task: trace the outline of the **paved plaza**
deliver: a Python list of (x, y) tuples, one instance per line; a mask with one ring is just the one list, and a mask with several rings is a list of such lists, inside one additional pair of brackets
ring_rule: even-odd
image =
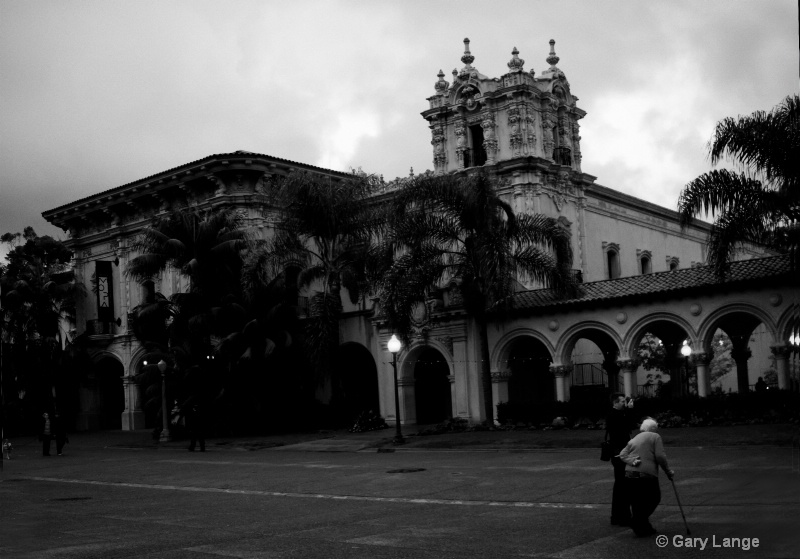
[(660, 548), (655, 538), (636, 539), (630, 530), (608, 525), (613, 474), (610, 465), (599, 461), (597, 449), (507, 450), (434, 450), (409, 448), (380, 452), (372, 446), (378, 435), (365, 434), (301, 440), (281, 446), (210, 440), (207, 453), (189, 452), (179, 442), (157, 447), (123, 432), (74, 435), (63, 456), (41, 457), (41, 447), (33, 440), (17, 442), (11, 460), (4, 461), (0, 491), (0, 556), (4, 558), (224, 558), (389, 557), (430, 558), (509, 557), (572, 558), (762, 557), (793, 558), (800, 557), (800, 459), (790, 446), (672, 447), (667, 449), (692, 537), (688, 538), (671, 483), (661, 476), (662, 503), (651, 519), (667, 543)]

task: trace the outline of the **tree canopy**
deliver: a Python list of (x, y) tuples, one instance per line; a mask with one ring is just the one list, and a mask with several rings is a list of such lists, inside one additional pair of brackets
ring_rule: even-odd
[(796, 268), (800, 233), (800, 112), (800, 96), (794, 95), (786, 98), (769, 112), (757, 111), (748, 116), (728, 117), (718, 123), (708, 148), (712, 166), (726, 160), (733, 164), (734, 170), (718, 169), (703, 174), (686, 185), (678, 200), (678, 209), (683, 227), (687, 225), (698, 215), (710, 213), (715, 218), (709, 238), (708, 261), (722, 274), (738, 250), (744, 243), (754, 243), (782, 253), (790, 253)]

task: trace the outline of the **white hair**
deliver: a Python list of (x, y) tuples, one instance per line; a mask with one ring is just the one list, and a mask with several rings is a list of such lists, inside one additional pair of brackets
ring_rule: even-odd
[(655, 432), (658, 428), (658, 424), (653, 418), (647, 418), (642, 421), (640, 428), (640, 432)]

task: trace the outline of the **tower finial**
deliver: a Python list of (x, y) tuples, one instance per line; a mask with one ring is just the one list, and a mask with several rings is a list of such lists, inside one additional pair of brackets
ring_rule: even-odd
[(449, 84), (444, 78), (444, 74), (441, 68), (438, 74), (438, 80), (435, 84), (435, 90), (439, 95), (443, 95), (447, 91)]
[(521, 72), (525, 61), (518, 56), (519, 52), (515, 46), (512, 51), (512, 59), (506, 64), (511, 72)]
[(549, 42), (550, 46), (550, 52), (548, 57), (546, 60), (551, 66), (551, 68), (555, 68), (556, 64), (559, 62), (560, 58), (556, 54), (554, 50), (555, 40), (551, 39)]
[(469, 67), (474, 60), (474, 56), (471, 55), (469, 48), (470, 41), (469, 38), (465, 38), (463, 42), (464, 42), (465, 48), (464, 54), (461, 58), (461, 60), (465, 65)]

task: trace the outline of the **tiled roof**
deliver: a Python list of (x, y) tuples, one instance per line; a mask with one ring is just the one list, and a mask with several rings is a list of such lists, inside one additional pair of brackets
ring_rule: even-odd
[(570, 299), (559, 299), (551, 288), (515, 293), (513, 304), (515, 310), (546, 307), (571, 305), (610, 301), (618, 299), (628, 299), (659, 294), (675, 294), (682, 291), (696, 291), (746, 282), (755, 282), (787, 275), (791, 272), (789, 258), (786, 255), (740, 261), (731, 263), (723, 279), (719, 277), (711, 266), (706, 266), (586, 283), (579, 285), (580, 295)]

